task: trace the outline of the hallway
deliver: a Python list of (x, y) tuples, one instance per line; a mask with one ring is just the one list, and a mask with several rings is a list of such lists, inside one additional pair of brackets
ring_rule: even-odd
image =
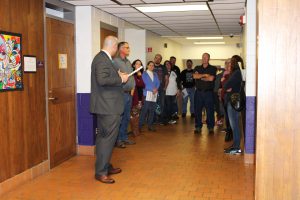
[(123, 149), (115, 148), (112, 159), (115, 166), (122, 168), (123, 172), (112, 177), (117, 181), (112, 185), (106, 185), (96, 181), (94, 178), (94, 157), (88, 156), (80, 156), (74, 157), (66, 162), (55, 168), (48, 173), (24, 185), (0, 198), (6, 200), (18, 199), (27, 200), (41, 200), (45, 199), (58, 200), (92, 200), (96, 199), (103, 200), (133, 199), (144, 200), (199, 200), (250, 200), (254, 199), (254, 165), (245, 165), (243, 155), (225, 155), (222, 149), (230, 144), (224, 143), (224, 133), (222, 133), (215, 127), (215, 135), (208, 135), (205, 126), (201, 135), (194, 135), (193, 121), (188, 117), (185, 119), (180, 119), (179, 124), (166, 126), (157, 126), (158, 131), (154, 133), (144, 132), (144, 135), (137, 137), (136, 140), (137, 144)]

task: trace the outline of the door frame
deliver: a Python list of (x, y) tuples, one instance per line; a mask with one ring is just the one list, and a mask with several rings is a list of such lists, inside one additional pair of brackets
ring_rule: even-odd
[[(76, 64), (76, 27), (75, 18), (74, 16), (73, 19), (61, 18), (48, 14), (47, 15), (46, 8), (46, 3), (50, 3), (57, 6), (57, 8), (63, 8), (69, 10), (67, 11), (72, 11), (75, 17), (75, 7), (75, 6), (72, 5), (67, 3), (56, 0), (43, 0), (44, 2), (44, 35), (44, 57), (45, 79), (45, 88), (46, 116), (46, 122), (47, 144), (47, 150), (48, 170), (52, 169), (51, 168), (50, 163), (50, 137), (49, 116), (49, 102), (48, 98), (49, 98), (48, 74), (48, 70), (47, 61), (48, 61), (47, 54), (47, 31), (46, 22), (47, 18), (50, 18), (64, 22), (73, 24), (74, 26), (74, 56), (75, 54), (74, 63), (74, 73), (75, 95), (74, 100), (75, 98), (74, 106), (75, 104), (74, 110), (75, 108), (75, 132), (76, 136), (75, 141), (74, 140), (76, 147), (78, 143), (78, 121), (77, 100), (77, 79), (76, 75), (77, 71)], [(77, 153), (77, 147), (76, 148), (76, 155)]]

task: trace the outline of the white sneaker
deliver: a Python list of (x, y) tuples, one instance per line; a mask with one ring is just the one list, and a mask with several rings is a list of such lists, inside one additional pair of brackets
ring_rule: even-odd
[(168, 124), (176, 124), (178, 122), (174, 120), (170, 120), (169, 122), (168, 120)]

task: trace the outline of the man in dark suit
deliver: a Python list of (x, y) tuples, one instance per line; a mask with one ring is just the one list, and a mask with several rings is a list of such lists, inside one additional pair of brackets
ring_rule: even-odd
[(115, 174), (122, 172), (120, 168), (113, 168), (110, 162), (112, 153), (118, 134), (121, 118), (124, 108), (122, 84), (128, 81), (128, 74), (123, 73), (118, 69), (113, 66), (112, 59), (111, 57), (114, 56), (117, 50), (118, 40), (115, 36), (107, 36), (104, 41), (103, 48), (95, 57), (92, 63), (91, 78), (91, 89), (90, 112), (97, 115), (97, 122), (98, 132), (96, 136), (96, 155), (95, 174), (95, 178), (101, 182), (110, 184), (116, 182), (108, 175)]

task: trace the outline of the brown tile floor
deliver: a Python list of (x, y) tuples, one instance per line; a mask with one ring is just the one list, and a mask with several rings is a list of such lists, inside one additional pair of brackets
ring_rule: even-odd
[(194, 135), (193, 130), (193, 123), (189, 117), (185, 120), (180, 120), (179, 124), (170, 126), (157, 126), (158, 132), (154, 133), (145, 132), (144, 135), (136, 138), (137, 144), (123, 149), (115, 149), (112, 160), (114, 165), (123, 169), (123, 173), (113, 176), (117, 183), (110, 185), (106, 185), (96, 181), (94, 178), (94, 157), (90, 156), (78, 156), (71, 159), (52, 170), (48, 173), (22, 186), (2, 197), (1, 199), (10, 200), (14, 199), (27, 200), (42, 200), (46, 199), (55, 200), (117, 200), (121, 199), (148, 200), (232, 200), (246, 200), (254, 199), (253, 195), (254, 191), (254, 165), (244, 165), (242, 155), (224, 155), (223, 148), (228, 145), (224, 141), (224, 133), (220, 133), (217, 129), (215, 135), (208, 135), (204, 127), (202, 135)]

